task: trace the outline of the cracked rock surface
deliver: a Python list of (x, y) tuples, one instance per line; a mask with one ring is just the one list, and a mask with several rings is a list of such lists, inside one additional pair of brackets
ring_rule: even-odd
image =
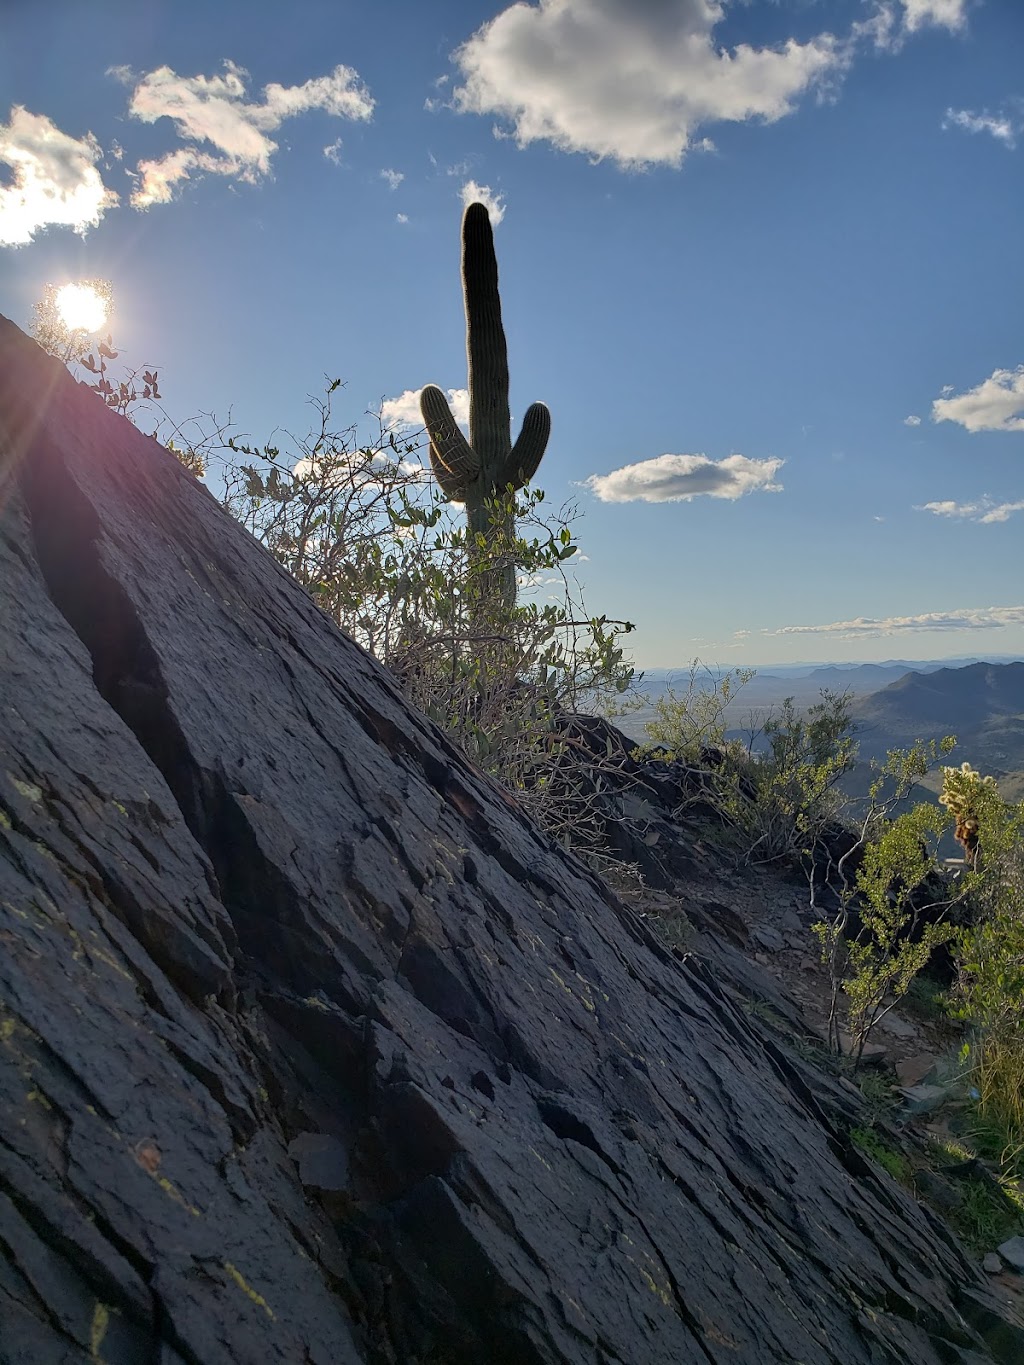
[(851, 1147), (829, 1086), (768, 1038), (722, 985), (728, 958), (673, 957), (594, 876), (552, 844), (425, 719), (167, 452), (114, 415), (5, 320), (0, 323), (0, 1363), (142, 1365), (590, 1363), (919, 1365), (1024, 1360), (1024, 1334), (944, 1228)]

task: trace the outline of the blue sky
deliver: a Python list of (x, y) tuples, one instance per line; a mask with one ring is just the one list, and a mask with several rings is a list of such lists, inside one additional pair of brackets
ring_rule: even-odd
[(387, 399), (399, 415), (422, 384), (466, 385), (459, 251), (461, 204), (476, 193), (492, 206), (510, 358), (513, 420), (536, 398), (552, 408), (553, 436), (536, 481), (553, 501), (579, 501), (582, 582), (591, 611), (635, 620), (634, 655), (640, 667), (677, 666), (696, 656), (718, 664), (1024, 654), (1024, 251), (1024, 5), (1014, 0), (559, 0), (505, 6), (456, 0), (295, 0), (286, 8), (256, 0), (101, 0), (6, 0), (0, 11), (0, 311), (27, 327), (45, 284), (98, 275), (114, 283), (114, 337), (126, 361), (159, 365), (166, 407), (177, 419), (212, 410), (263, 441), (275, 427), (301, 428), (325, 374), (345, 380), (344, 422)]

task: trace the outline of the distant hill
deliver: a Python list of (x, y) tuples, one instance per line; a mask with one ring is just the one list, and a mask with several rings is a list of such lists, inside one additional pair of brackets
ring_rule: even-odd
[[(792, 697), (796, 706), (803, 710), (819, 701), (823, 690), (851, 694), (855, 697), (878, 692), (905, 676), (911, 666), (904, 661), (889, 661), (882, 663), (824, 665), (803, 670), (760, 671), (740, 690), (726, 712), (733, 733), (745, 733), (752, 725), (756, 727), (787, 698)], [(639, 742), (647, 740), (645, 724), (655, 716), (654, 702), (672, 692), (681, 697), (687, 692), (689, 669), (658, 670), (654, 677), (645, 674), (640, 690), (648, 702), (643, 708), (617, 722), (626, 733)], [(926, 662), (913, 666), (923, 672), (936, 670), (947, 672), (960, 671), (969, 665)], [(698, 678), (698, 686), (711, 686), (710, 679), (722, 676), (722, 670), (710, 669), (708, 675)]]
[[(792, 697), (798, 706), (803, 707), (818, 701), (822, 690), (860, 694), (876, 691), (905, 675), (907, 669), (899, 663), (844, 666), (829, 665), (813, 669), (799, 676), (786, 673), (759, 672), (741, 689), (729, 711), (730, 719), (740, 724), (752, 708), (766, 710), (777, 706), (788, 697)], [(645, 676), (641, 689), (651, 702), (672, 692), (679, 696), (685, 695), (688, 684), (688, 670), (681, 670), (667, 677), (650, 679)], [(698, 685), (704, 685), (704, 679), (698, 678)], [(714, 669), (711, 676), (719, 676)]]
[(943, 668), (927, 674), (912, 672), (854, 703), (853, 712), (858, 728), (861, 759), (883, 758), (889, 748), (911, 746), (916, 740), (955, 735), (958, 743), (950, 762), (969, 761), (974, 768), (999, 778), (1002, 794), (1008, 799), (1019, 799), (1024, 792), (1024, 662), (1000, 664), (978, 663), (958, 668)]
[[(959, 764), (965, 760), (981, 772), (995, 776), (1005, 800), (1024, 800), (1024, 662), (924, 663), (909, 672), (903, 660), (878, 664), (826, 665), (811, 669), (801, 677), (759, 674), (741, 690), (728, 712), (732, 735), (744, 736), (750, 719), (759, 722), (790, 695), (800, 709), (818, 702), (822, 689), (853, 694), (853, 717), (857, 728), (861, 760), (844, 785), (852, 795), (864, 795), (871, 779), (870, 760), (882, 760), (889, 749), (910, 746), (917, 740), (955, 735), (959, 743), (948, 761)], [(615, 723), (638, 742), (646, 740), (645, 722), (654, 717), (653, 701), (673, 687), (678, 696), (686, 692), (687, 670), (679, 670), (673, 679), (655, 678), (642, 686), (651, 704)], [(941, 780), (935, 775), (923, 785), (937, 795)]]

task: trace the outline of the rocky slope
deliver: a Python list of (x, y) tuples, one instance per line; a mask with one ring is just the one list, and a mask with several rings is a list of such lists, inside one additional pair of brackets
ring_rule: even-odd
[(514, 802), (481, 777), (168, 454), (107, 409), (0, 319), (0, 1246), (0, 1362), (162, 1365), (523, 1362), (928, 1365), (1024, 1359), (1024, 1334), (940, 1224), (857, 1153), (844, 1134), (851, 1096), (789, 1055), (736, 1002), (741, 969), (707, 922), (707, 956), (674, 956), (598, 880), (534, 829)]

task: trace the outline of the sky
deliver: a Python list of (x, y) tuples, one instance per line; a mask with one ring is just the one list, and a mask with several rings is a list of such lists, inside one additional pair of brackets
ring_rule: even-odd
[(459, 228), (464, 203), (486, 202), (494, 225), (510, 365), (513, 429), (535, 399), (552, 409), (552, 438), (535, 481), (551, 504), (578, 504), (579, 577), (590, 613), (633, 620), (632, 653), (638, 667), (747, 664), (1024, 655), (1024, 11), (1021, 0), (536, 0), (507, 5), (459, 0), (290, 0), (203, 0), (0, 1), (0, 311), (27, 329), (45, 286), (92, 276), (111, 280), (115, 309), (110, 325), (123, 364), (158, 366), (165, 409), (177, 420), (212, 412), (262, 443), (277, 429), (304, 431), (325, 376), (345, 381), (337, 410), (344, 426), (383, 406), (389, 419), (417, 420), (416, 392), (429, 381), (464, 399), (466, 371)]

